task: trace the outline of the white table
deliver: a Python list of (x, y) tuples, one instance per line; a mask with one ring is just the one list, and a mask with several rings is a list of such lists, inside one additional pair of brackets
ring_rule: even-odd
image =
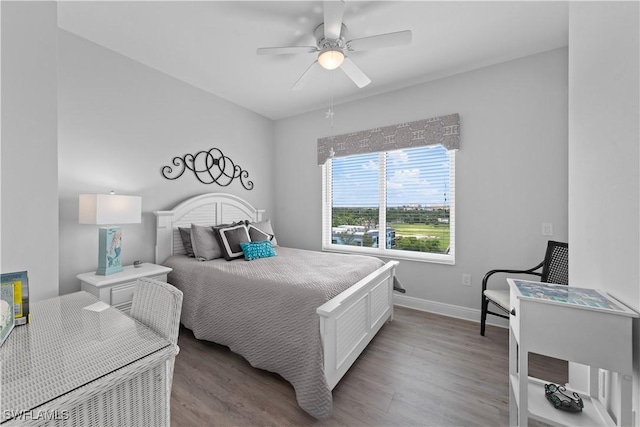
[(118, 310), (100, 302), (105, 308), (101, 311), (92, 311), (85, 308), (100, 301), (94, 296), (85, 292), (78, 292), (31, 304), (31, 323), (16, 327), (0, 349), (1, 370), (0, 422), (23, 425), (45, 425), (67, 420), (74, 425), (113, 425), (116, 420), (127, 425), (169, 425), (170, 384), (166, 372), (166, 362), (177, 354), (177, 347), (141, 323), (127, 316)]
[[(619, 376), (620, 405), (617, 426), (631, 425), (632, 411), (632, 320), (637, 314), (602, 291), (512, 279), (507, 279), (510, 287), (512, 312), (510, 319), (510, 357), (509, 362), (510, 384), (510, 425), (527, 426), (529, 417), (552, 425), (571, 426), (581, 426), (616, 425), (599, 399), (599, 369), (605, 369)], [(583, 412), (571, 413), (554, 408), (546, 399), (543, 385), (547, 382), (528, 376), (528, 356), (530, 352), (549, 356), (590, 366), (589, 390), (583, 391), (566, 389), (570, 392), (577, 391), (584, 403)]]

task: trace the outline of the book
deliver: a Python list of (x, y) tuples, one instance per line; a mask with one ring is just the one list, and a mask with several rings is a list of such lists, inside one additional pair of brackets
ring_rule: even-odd
[(16, 325), (23, 325), (29, 322), (29, 288), (28, 275), (27, 271), (16, 272), (0, 274), (0, 283), (14, 286), (13, 302), (12, 306)]
[(2, 345), (9, 335), (15, 326), (14, 319), (15, 319), (13, 306), (14, 302), (14, 288), (13, 284), (6, 284), (0, 283), (0, 345)]

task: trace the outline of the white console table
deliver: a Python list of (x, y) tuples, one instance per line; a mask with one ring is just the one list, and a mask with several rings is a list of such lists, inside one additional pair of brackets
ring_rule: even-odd
[[(554, 425), (567, 426), (632, 425), (632, 319), (639, 315), (601, 291), (513, 279), (507, 279), (510, 287), (512, 311), (510, 321), (510, 356), (509, 360), (510, 388), (510, 425), (527, 426), (529, 418)], [(555, 408), (545, 397), (544, 381), (528, 376), (528, 353), (541, 354), (590, 366), (589, 391), (566, 390), (570, 392), (576, 391), (583, 400), (584, 407), (581, 413), (570, 413)], [(600, 383), (598, 369), (604, 369), (619, 375), (620, 397), (619, 419), (616, 424), (599, 400)]]

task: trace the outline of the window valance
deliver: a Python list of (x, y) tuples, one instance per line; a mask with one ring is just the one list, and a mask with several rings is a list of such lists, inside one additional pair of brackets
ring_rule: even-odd
[(342, 157), (357, 154), (380, 152), (412, 147), (441, 144), (448, 150), (459, 150), (459, 113), (389, 126), (318, 139), (317, 147), (318, 165), (323, 165), (329, 157)]

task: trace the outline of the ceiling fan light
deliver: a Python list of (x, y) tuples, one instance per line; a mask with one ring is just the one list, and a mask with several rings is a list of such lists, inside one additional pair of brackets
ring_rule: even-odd
[(324, 68), (328, 70), (333, 70), (341, 66), (344, 60), (344, 54), (339, 50), (333, 49), (329, 49), (321, 52), (318, 57), (318, 63)]

